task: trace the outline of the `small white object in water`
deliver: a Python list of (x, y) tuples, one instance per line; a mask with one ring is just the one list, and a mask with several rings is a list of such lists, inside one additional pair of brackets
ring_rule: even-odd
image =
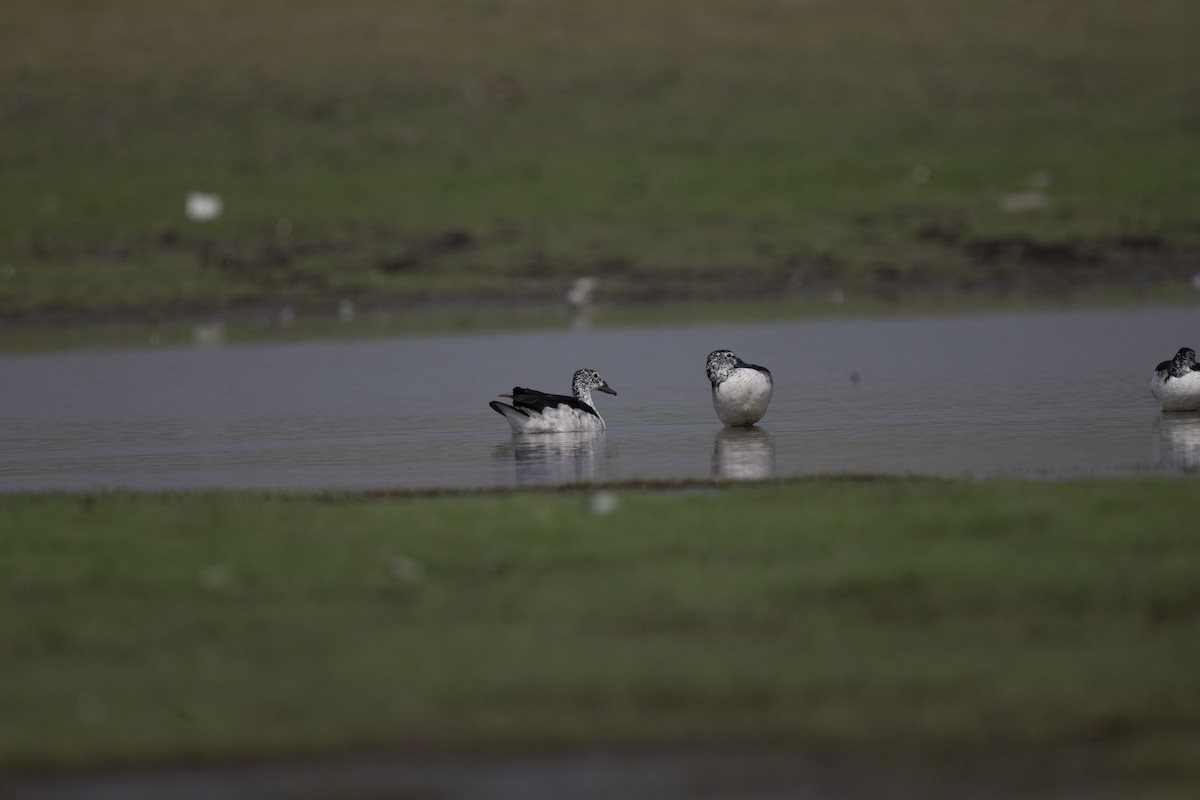
[(1193, 288), (1200, 291), (1200, 272), (1193, 275), (1191, 282)]
[(347, 298), (343, 298), (339, 303), (338, 310), (339, 318), (344, 322), (353, 320), (355, 314), (355, 307), (353, 301)]
[(294, 318), (294, 311), (292, 307), (286, 306), (280, 310), (279, 316), (279, 320), (281, 324), (286, 326), (291, 324)]
[(197, 222), (211, 221), (219, 217), (223, 211), (223, 199), (218, 195), (195, 191), (188, 194), (185, 203), (185, 212), (188, 219)]

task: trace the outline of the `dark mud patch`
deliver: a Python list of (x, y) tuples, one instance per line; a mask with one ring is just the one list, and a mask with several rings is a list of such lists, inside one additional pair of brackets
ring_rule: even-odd
[[(649, 256), (636, 248), (607, 250), (590, 244), (572, 257), (557, 257), (543, 249), (543, 232), (505, 223), (485, 229), (454, 227), (413, 232), (373, 229), (319, 236), (277, 228), (250, 235), (222, 237), (166, 228), (118, 242), (81, 242), (52, 237), (0, 256), (0, 262), (63, 277), (64, 288), (31, 295), (15, 284), (0, 285), (0, 309), (7, 325), (46, 326), (104, 321), (189, 319), (292, 308), (298, 312), (330, 313), (331, 304), (346, 300), (363, 310), (441, 309), (564, 305), (568, 288), (581, 276), (597, 278), (596, 303), (648, 304), (702, 301), (814, 300), (847, 294), (891, 300), (968, 291), (1058, 295), (1078, 288), (1143, 287), (1158, 283), (1190, 281), (1200, 267), (1200, 254), (1155, 235), (1044, 239), (1028, 235), (981, 236), (962, 221), (948, 220), (904, 220), (911, 233), (906, 250), (867, 257), (815, 249), (807, 252), (776, 248), (768, 241), (746, 241), (752, 260), (693, 266)], [(146, 285), (115, 285), (106, 268), (122, 264), (146, 265)], [(81, 274), (100, 291), (71, 290)]]
[(1093, 265), (1101, 263), (1103, 258), (1095, 243), (1072, 239), (1057, 241), (1040, 241), (1027, 236), (1012, 236), (976, 238), (965, 241), (962, 246), (965, 254), (973, 261), (983, 264), (992, 264), (1002, 261), (1014, 261), (1034, 266)]
[(403, 244), (400, 252), (386, 253), (377, 258), (376, 267), (385, 274), (393, 274), (431, 268), (440, 257), (469, 249), (477, 243), (477, 236), (466, 229), (452, 229), (426, 236), (414, 237)]
[(950, 287), (961, 289), (1057, 295), (1078, 288), (1138, 288), (1153, 284), (1191, 280), (1200, 267), (1200, 254), (1157, 235), (1124, 235), (1097, 237), (1040, 238), (1025, 234), (993, 235), (973, 235), (966, 224), (952, 220), (927, 222), (916, 227), (912, 235), (913, 242), (933, 254), (930, 263), (903, 270), (893, 266), (882, 266), (873, 273), (873, 286), (892, 294)]

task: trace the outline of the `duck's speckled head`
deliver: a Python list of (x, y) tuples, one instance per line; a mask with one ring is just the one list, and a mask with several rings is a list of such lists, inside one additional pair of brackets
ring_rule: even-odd
[(731, 350), (721, 349), (710, 353), (707, 359), (707, 374), (710, 381), (715, 387), (727, 379), (737, 367), (744, 363)]
[(579, 399), (589, 398), (592, 390), (608, 393), (614, 396), (618, 393), (611, 389), (603, 377), (596, 370), (584, 368), (575, 372), (572, 381), (572, 390), (575, 397)]
[(1179, 378), (1184, 376), (1196, 369), (1195, 351), (1191, 348), (1183, 347), (1177, 353), (1170, 364), (1169, 372), (1171, 377)]

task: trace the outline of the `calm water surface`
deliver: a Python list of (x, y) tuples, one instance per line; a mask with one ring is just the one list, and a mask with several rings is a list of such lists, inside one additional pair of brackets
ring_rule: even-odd
[[(0, 490), (233, 487), (282, 489), (472, 487), (640, 478), (753, 477), (836, 472), (959, 476), (1111, 474), (1200, 470), (1200, 415), (1161, 415), (1147, 389), (1152, 368), (1184, 345), (1200, 348), (1200, 308), (1178, 308), (1032, 312), (867, 320), (846, 319), (678, 327), (548, 331), (252, 346), (223, 345), (0, 357)], [(486, 402), (517, 384), (565, 393), (576, 367), (599, 369), (619, 396), (598, 395), (597, 404), (609, 427), (607, 433), (516, 436)], [(772, 369), (777, 385), (769, 413), (756, 429), (724, 430), (714, 415), (704, 368), (706, 353), (721, 346)]]

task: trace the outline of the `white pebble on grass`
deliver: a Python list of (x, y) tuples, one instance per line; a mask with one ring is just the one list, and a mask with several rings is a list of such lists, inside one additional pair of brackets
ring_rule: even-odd
[(596, 515), (607, 515), (616, 511), (619, 506), (619, 498), (614, 492), (608, 491), (599, 491), (592, 494), (589, 501), (589, 507), (592, 513)]

